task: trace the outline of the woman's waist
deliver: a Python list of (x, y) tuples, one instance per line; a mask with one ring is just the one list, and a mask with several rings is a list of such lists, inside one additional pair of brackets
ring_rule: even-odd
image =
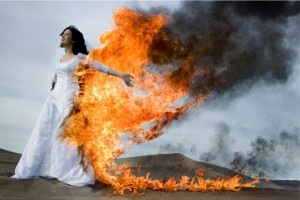
[(76, 82), (77, 81), (77, 77), (73, 76), (74, 75), (69, 75), (57, 74), (57, 81), (60, 81), (58, 80), (63, 81), (71, 81)]
[(57, 81), (55, 85), (53, 90), (51, 91), (54, 96), (58, 96), (62, 98), (64, 97), (73, 96), (76, 94), (79, 89), (79, 87), (78, 83), (74, 82), (64, 83), (66, 82), (61, 81)]

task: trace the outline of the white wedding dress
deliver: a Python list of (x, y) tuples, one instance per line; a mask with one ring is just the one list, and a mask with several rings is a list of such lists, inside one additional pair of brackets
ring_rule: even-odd
[(69, 115), (73, 107), (73, 102), (79, 88), (78, 83), (74, 80), (73, 71), (78, 66), (80, 59), (78, 55), (76, 57), (68, 61), (58, 63), (55, 68), (57, 79), (55, 87), (48, 97), (31, 135), (20, 160), (15, 170), (15, 175), (11, 178), (24, 179), (28, 179), (41, 177), (50, 178), (56, 178), (63, 182), (71, 185), (80, 186), (94, 184), (95, 180), (95, 176), (93, 168), (89, 167), (85, 173), (80, 163), (82, 157), (78, 155), (77, 146), (73, 146), (64, 141), (59, 138), (62, 128), (64, 119)]

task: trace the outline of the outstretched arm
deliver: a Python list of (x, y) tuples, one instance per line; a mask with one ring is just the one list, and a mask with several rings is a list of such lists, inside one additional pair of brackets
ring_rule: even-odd
[(109, 75), (115, 76), (123, 79), (123, 80), (127, 86), (132, 87), (134, 86), (134, 77), (132, 75), (123, 73), (112, 69), (110, 67), (107, 73)]
[[(133, 77), (132, 75), (123, 73), (119, 71), (114, 70), (94, 60), (89, 62), (89, 65), (98, 71), (99, 71), (108, 75), (116, 76), (117, 77), (122, 78), (126, 85), (130, 87), (132, 87), (134, 86), (134, 82)], [(79, 59), (86, 60), (86, 55), (79, 53), (81, 54), (78, 54)]]

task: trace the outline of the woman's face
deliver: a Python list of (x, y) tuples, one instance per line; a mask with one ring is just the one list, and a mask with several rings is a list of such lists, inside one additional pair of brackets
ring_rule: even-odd
[(70, 29), (66, 29), (61, 36), (61, 45), (65, 47), (68, 46), (72, 45), (73, 41), (72, 40), (72, 33)]

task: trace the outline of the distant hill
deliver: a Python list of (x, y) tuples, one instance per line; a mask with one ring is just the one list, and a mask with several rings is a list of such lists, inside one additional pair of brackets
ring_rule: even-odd
[[(179, 180), (181, 176), (186, 175), (192, 177), (195, 175), (195, 171), (201, 167), (206, 168), (205, 178), (210, 179), (217, 177), (231, 177), (237, 174), (237, 172), (218, 166), (195, 161), (187, 157), (177, 153), (173, 154), (163, 154), (134, 157), (122, 158), (116, 159), (116, 164), (129, 164), (135, 175), (139, 176), (144, 175), (149, 171), (151, 179), (161, 179), (166, 180), (171, 177), (174, 177)], [(59, 187), (65, 187), (66, 185), (55, 180), (44, 179), (26, 180), (16, 180), (8, 178), (14, 174), (14, 170), (21, 155), (19, 154), (0, 149), (0, 185), (4, 184), (8, 187), (12, 187), (15, 190), (22, 188), (22, 184), (26, 184), (29, 183), (33, 185), (45, 184), (46, 188), (51, 186)], [(255, 188), (291, 189), (299, 189), (299, 181), (280, 181), (278, 180), (273, 182), (271, 181), (267, 182), (263, 181)], [(244, 176), (242, 174), (244, 182), (245, 181), (253, 180), (250, 177)], [(141, 170), (137, 172), (138, 166), (141, 166)], [(1, 188), (0, 193), (1, 195)]]

